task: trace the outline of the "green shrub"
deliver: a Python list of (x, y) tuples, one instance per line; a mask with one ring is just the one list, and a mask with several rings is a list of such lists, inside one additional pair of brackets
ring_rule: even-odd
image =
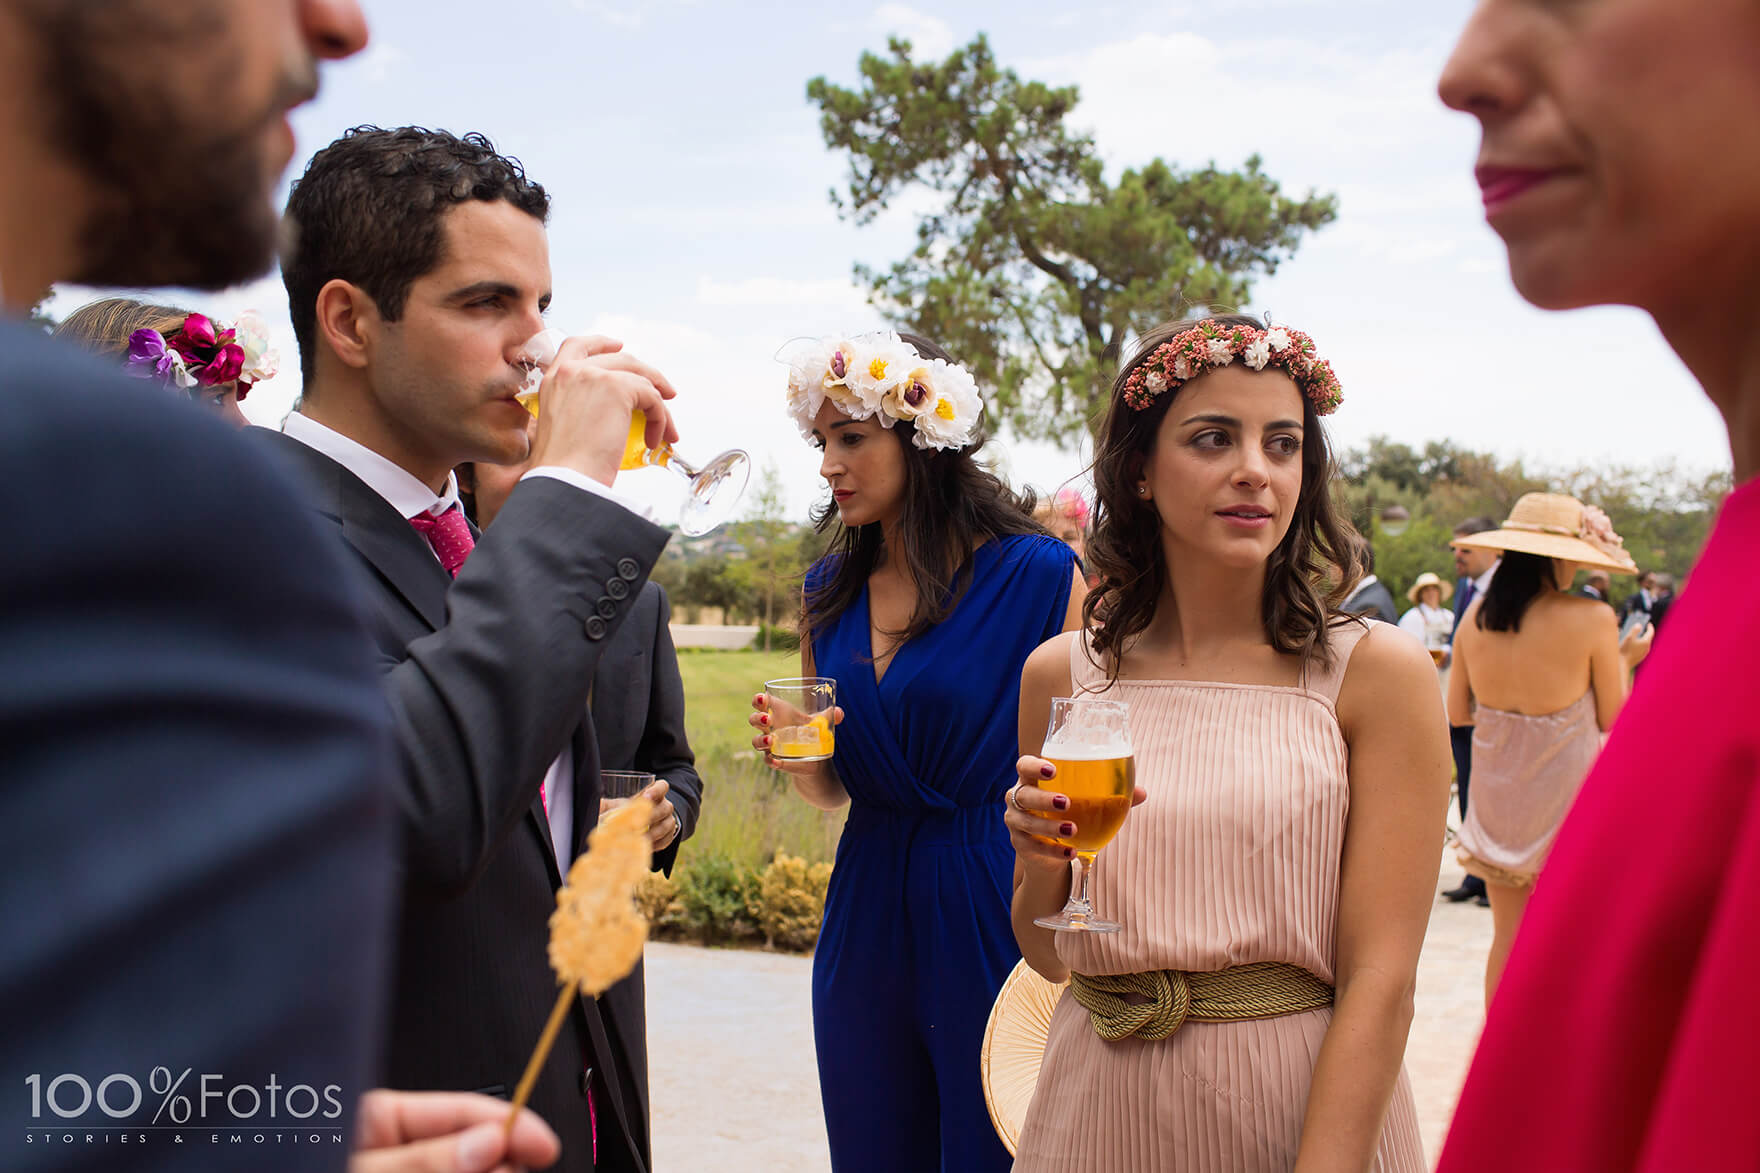
[(828, 884), (832, 869), (829, 863), (809, 863), (803, 859), (779, 852), (759, 879), (753, 915), (765, 937), (765, 947), (807, 951), (813, 947), (821, 926)]
[(760, 933), (750, 910), (755, 900), (758, 876), (723, 855), (710, 854), (691, 859), (677, 870), (677, 889), (685, 930), (704, 944), (726, 944), (759, 939)]

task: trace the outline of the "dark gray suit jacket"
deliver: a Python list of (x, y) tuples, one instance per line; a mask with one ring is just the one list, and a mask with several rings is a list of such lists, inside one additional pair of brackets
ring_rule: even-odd
[[(686, 735), (684, 695), (677, 657), (669, 632), (670, 606), (663, 588), (651, 581), (643, 587), (627, 621), (616, 631), (596, 671), (592, 699), (592, 714), (604, 768), (652, 773), (670, 784), (669, 795), (681, 820), (681, 835), (654, 857), (654, 868), (670, 874), (682, 842), (694, 832), (701, 811), (702, 785)], [(601, 996), (600, 1006), (610, 1021), (639, 1102), (638, 1117), (651, 1146), (644, 972), (641, 966)]]
[[(669, 534), (609, 501), (551, 478), (530, 478), (518, 486), (453, 582), (426, 542), (382, 497), (333, 460), (280, 433), (253, 429), (259, 441), (297, 463), (310, 481), (313, 506), (353, 557), (373, 601), (374, 635), (394, 716), (398, 750), (405, 868), (388, 1060), (391, 1087), (511, 1093), (555, 1003), (557, 984), (547, 960), (548, 919), (561, 878), (538, 788), (565, 743), (574, 746), (576, 852), (596, 819), (599, 793), (597, 748), (584, 715), (591, 677)], [(532, 1093), (531, 1105), (562, 1136), (564, 1156), (554, 1168), (578, 1173), (595, 1167), (586, 1091), (592, 1086), (600, 1169), (642, 1170), (630, 1088), (596, 1002), (580, 998)]]
[(1356, 590), (1346, 601), (1341, 609), (1342, 613), (1363, 615), (1390, 623), (1397, 623), (1398, 615), (1393, 596), (1385, 584), (1378, 580)]
[[(17, 324), (0, 322), (0, 465), (12, 480), (0, 584), (0, 1070), (5, 1087), (0, 1167), (9, 1170), (342, 1170), (354, 1132), (354, 1104), (372, 1079), (380, 1032), (394, 893), (389, 717), (343, 559), (303, 509), (292, 476), (189, 403)], [(298, 1123), (281, 1104), (238, 1121), (221, 1101), (199, 1101), (199, 1076), (223, 1075), (223, 1085), (336, 1087), (337, 1117), (326, 1103), (307, 1122), (323, 1144), (253, 1145), (249, 1134)], [(133, 1113), (126, 1083), (104, 1089), (113, 1117), (93, 1103), (72, 1119), (54, 1115), (45, 1102), (50, 1083), (68, 1073), (94, 1089), (111, 1074), (134, 1078), (144, 1098)], [(184, 1079), (196, 1131), (146, 1130), (164, 1099), (152, 1085), (156, 1066)], [(207, 1141), (247, 1125), (244, 1144)], [(62, 1084), (58, 1103), (77, 1107), (77, 1085)], [(33, 1120), (28, 1078), (46, 1098)]]

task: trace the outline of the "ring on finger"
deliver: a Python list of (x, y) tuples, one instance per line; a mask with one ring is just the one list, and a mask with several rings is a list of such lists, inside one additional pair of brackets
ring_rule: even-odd
[(1019, 798), (1020, 785), (1018, 783), (1008, 791), (1007, 798), (1009, 804), (1022, 813), (1027, 813), (1025, 808), (1021, 804)]

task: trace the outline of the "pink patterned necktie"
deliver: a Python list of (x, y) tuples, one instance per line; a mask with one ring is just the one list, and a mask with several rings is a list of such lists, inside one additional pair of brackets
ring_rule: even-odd
[(454, 578), (474, 547), (474, 542), (468, 522), (458, 506), (454, 505), (437, 517), (423, 513), (409, 519), (410, 525), (427, 539), (443, 566)]

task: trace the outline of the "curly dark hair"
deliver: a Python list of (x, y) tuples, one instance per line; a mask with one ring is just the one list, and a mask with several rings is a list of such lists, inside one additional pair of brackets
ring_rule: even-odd
[[(1153, 450), (1163, 421), (1180, 391), (1163, 394), (1142, 411), (1127, 406), (1122, 397), (1126, 379), (1156, 348), (1200, 320), (1164, 324), (1146, 333), (1116, 378), (1097, 444), (1093, 469), (1098, 499), (1087, 549), (1090, 567), (1100, 579), (1084, 603), (1084, 622), (1093, 632), (1093, 652), (1110, 659), (1109, 680), (1117, 680), (1123, 647), (1150, 623), (1169, 581), (1157, 510), (1133, 491)], [(1331, 662), (1330, 627), (1339, 620), (1338, 609), (1362, 575), (1366, 543), (1334, 505), (1329, 490), (1336, 468), (1329, 441), (1312, 402), (1303, 397), (1302, 486), (1288, 531), (1268, 559), (1261, 609), (1267, 641), (1279, 652), (1301, 656), (1304, 665)], [(1210, 318), (1223, 327), (1242, 325), (1265, 330), (1265, 324), (1251, 316), (1230, 314)]]
[[(827, 578), (805, 596), (800, 629), (805, 638), (819, 632), (857, 601), (885, 552), (902, 559), (907, 576), (917, 589), (916, 606), (904, 631), (886, 633), (903, 643), (945, 620), (970, 582), (970, 554), (984, 541), (1009, 535), (1047, 533), (1032, 515), (1036, 497), (1031, 492), (1017, 493), (974, 458), (985, 439), (981, 424), (969, 446), (956, 450), (919, 449), (912, 442), (914, 424), (900, 420), (888, 431), (905, 455), (905, 484), (899, 550), (886, 552), (879, 522), (850, 529), (840, 523), (834, 500), (824, 501), (812, 515), (817, 531), (832, 534), (829, 549), (821, 563), (829, 568)], [(912, 333), (898, 335), (924, 359), (956, 362), (940, 345)]]
[(315, 360), (316, 295), (330, 279), (344, 279), (365, 291), (388, 322), (400, 319), (411, 283), (439, 265), (443, 243), (442, 218), (450, 208), (468, 201), (506, 201), (542, 222), (547, 221), (550, 199), (542, 186), (528, 178), (518, 160), (498, 154), (489, 139), (475, 132), (463, 136), (417, 127), (356, 126), (315, 155), (290, 192), (285, 221), (288, 239), (282, 266), (306, 393), (312, 392)]

